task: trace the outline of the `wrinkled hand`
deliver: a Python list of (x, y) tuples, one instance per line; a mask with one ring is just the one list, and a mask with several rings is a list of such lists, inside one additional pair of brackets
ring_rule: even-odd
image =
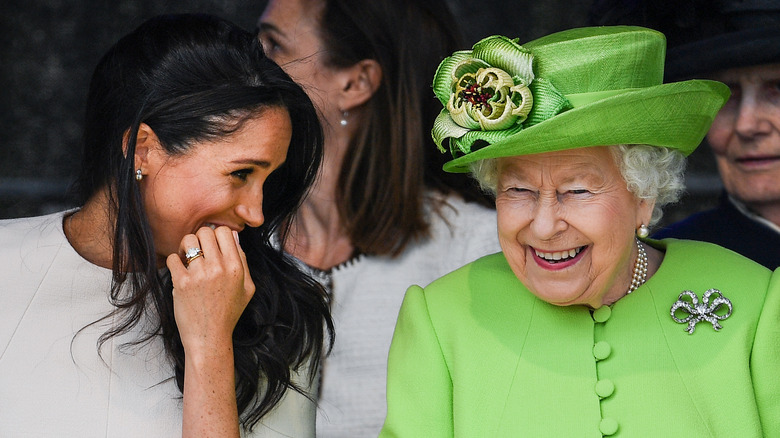
[[(175, 318), (185, 351), (188, 355), (203, 353), (207, 355), (225, 347), (232, 349), (232, 334), (237, 322), (255, 291), (255, 286), (250, 276), (245, 254), (238, 241), (238, 233), (223, 226), (213, 230), (207, 227), (200, 228), (195, 235), (190, 234), (183, 237), (178, 254), (171, 254), (167, 259), (167, 265), (171, 273), (174, 289), (173, 297)], [(194, 259), (187, 267), (184, 255), (188, 248), (201, 248), (204, 256)]]

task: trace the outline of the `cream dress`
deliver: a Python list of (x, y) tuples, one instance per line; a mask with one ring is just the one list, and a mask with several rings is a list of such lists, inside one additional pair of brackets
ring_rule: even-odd
[[(172, 378), (173, 370), (166, 358), (159, 338), (138, 346), (122, 345), (137, 338), (147, 326), (142, 322), (129, 333), (106, 342), (98, 355), (97, 339), (112, 323), (111, 319), (92, 325), (114, 309), (108, 300), (112, 273), (81, 258), (67, 241), (62, 229), (63, 212), (35, 218), (0, 221), (0, 437), (181, 437), (182, 407), (181, 394)], [(288, 392), (283, 401), (255, 427), (248, 437), (314, 437), (315, 405), (296, 392)]]

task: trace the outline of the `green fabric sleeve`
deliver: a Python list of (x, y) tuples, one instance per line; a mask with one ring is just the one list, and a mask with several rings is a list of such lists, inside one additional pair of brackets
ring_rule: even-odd
[(417, 437), (426, 438), (453, 437), (452, 383), (435, 330), (431, 322), (423, 289), (418, 286), (413, 286), (408, 289), (401, 308), (389, 354), (388, 365), (387, 396), (388, 411), (384, 426), (380, 434), (380, 438), (402, 437), (406, 438)]
[(764, 438), (780, 437), (780, 267), (773, 274), (758, 324), (751, 357), (752, 380), (763, 431)]

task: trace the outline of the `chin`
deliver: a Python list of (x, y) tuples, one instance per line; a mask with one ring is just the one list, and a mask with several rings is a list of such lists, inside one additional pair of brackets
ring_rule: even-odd
[[(577, 288), (563, 288), (560, 286), (543, 286), (540, 288), (529, 288), (533, 294), (542, 300), (550, 304), (558, 306), (583, 305), (587, 304), (583, 299), (585, 292), (573, 292)], [(539, 289), (544, 293), (538, 293)]]

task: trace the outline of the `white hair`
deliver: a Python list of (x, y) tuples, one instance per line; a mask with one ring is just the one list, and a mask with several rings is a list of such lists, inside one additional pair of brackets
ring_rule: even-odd
[[(649, 226), (656, 224), (661, 218), (665, 206), (678, 201), (684, 190), (684, 173), (686, 165), (686, 158), (681, 152), (670, 148), (647, 145), (616, 145), (608, 146), (612, 154), (629, 191), (639, 199), (654, 201), (654, 207)], [(477, 161), (471, 164), (471, 174), (479, 183), (482, 189), (495, 195), (498, 181), (497, 158)]]

